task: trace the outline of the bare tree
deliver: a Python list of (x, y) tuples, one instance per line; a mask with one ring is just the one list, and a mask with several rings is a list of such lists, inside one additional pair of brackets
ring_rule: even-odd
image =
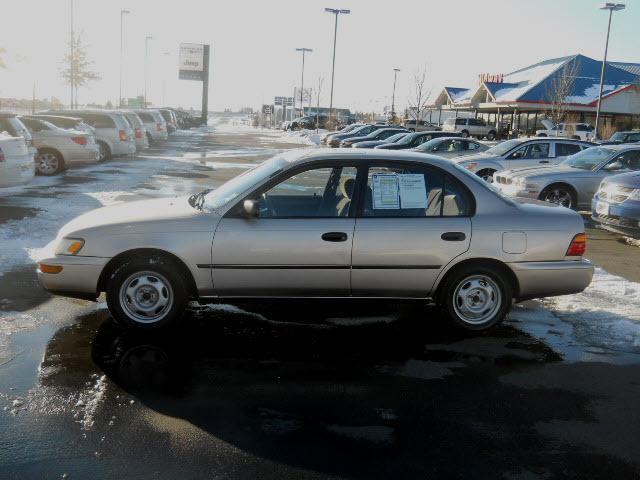
[(408, 115), (416, 120), (416, 127), (418, 126), (418, 122), (422, 119), (423, 112), (425, 111), (431, 91), (426, 88), (425, 84), (427, 75), (426, 66), (425, 66), (420, 70), (414, 71), (413, 76), (413, 82), (411, 90), (411, 94), (408, 100)]
[(6, 64), (4, 62), (3, 56), (6, 52), (6, 49), (0, 47), (0, 68), (6, 68)]
[(318, 79), (317, 100), (316, 121), (316, 134), (318, 133), (319, 127), (319, 119), (320, 101), (320, 97), (324, 80), (322, 76), (319, 76)]
[[(62, 61), (65, 65), (61, 73), (63, 78), (67, 84), (71, 85), (74, 92), (73, 102), (77, 107), (77, 92), (79, 87), (84, 86), (91, 81), (100, 80), (99, 74), (91, 69), (94, 62), (89, 60), (86, 48), (81, 39), (81, 34), (79, 34), (73, 41), (73, 49), (69, 48), (73, 53), (67, 53)], [(71, 47), (71, 40), (68, 45)]]
[(550, 105), (547, 115), (555, 124), (561, 123), (565, 120), (567, 108), (567, 98), (573, 91), (579, 66), (577, 61), (568, 61), (563, 66), (561, 70), (552, 80), (548, 86), (546, 93), (546, 97), (547, 101)]

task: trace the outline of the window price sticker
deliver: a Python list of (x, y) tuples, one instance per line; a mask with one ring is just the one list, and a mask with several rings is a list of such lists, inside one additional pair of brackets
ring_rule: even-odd
[(423, 174), (399, 174), (399, 191), (401, 204), (401, 208), (406, 209), (416, 209), (427, 208), (427, 200), (425, 178)]
[(398, 176), (394, 174), (374, 174), (372, 177), (372, 183), (373, 209), (400, 209), (399, 192), (399, 183)]

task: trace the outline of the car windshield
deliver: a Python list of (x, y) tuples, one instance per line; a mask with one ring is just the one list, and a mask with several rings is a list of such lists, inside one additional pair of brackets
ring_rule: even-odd
[(411, 134), (407, 134), (401, 139), (394, 143), (405, 145), (406, 144), (410, 144), (416, 137), (420, 135), (421, 134), (415, 133), (409, 133)]
[(386, 143), (393, 143), (398, 141), (408, 134), (406, 133), (402, 132), (404, 133), (399, 133), (391, 136), (386, 139), (385, 142)]
[(623, 132), (615, 132), (609, 139), (609, 141), (618, 141), (623, 142), (627, 140), (628, 134)]
[(279, 172), (288, 164), (288, 159), (281, 155), (266, 161), (259, 165), (228, 181), (219, 187), (205, 194), (203, 205), (205, 209), (214, 210), (223, 206), (253, 186), (274, 175)]
[(522, 140), (514, 139), (512, 140), (508, 140), (500, 143), (490, 148), (483, 153), (489, 155), (502, 156), (513, 148), (521, 144)]
[(437, 146), (439, 143), (443, 141), (441, 138), (436, 138), (423, 143), (414, 149), (414, 150), (423, 152), (432, 151), (433, 147)]
[(610, 158), (615, 152), (615, 150), (603, 147), (592, 147), (584, 150), (569, 157), (563, 162), (561, 164), (570, 167), (585, 170), (594, 171), (599, 165)]

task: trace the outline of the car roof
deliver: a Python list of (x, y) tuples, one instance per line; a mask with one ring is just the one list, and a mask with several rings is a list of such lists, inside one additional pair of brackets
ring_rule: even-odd
[(631, 143), (627, 144), (616, 144), (606, 145), (598, 146), (600, 145), (595, 145), (595, 147), (604, 148), (605, 148), (617, 151), (632, 150), (640, 150), (640, 146), (636, 143)]
[(72, 117), (63, 115), (43, 114), (34, 114), (32, 115), (25, 115), (25, 117), (29, 118), (44, 119), (42, 120), (53, 119), (74, 120), (80, 122), (82, 121), (82, 119), (78, 117)]

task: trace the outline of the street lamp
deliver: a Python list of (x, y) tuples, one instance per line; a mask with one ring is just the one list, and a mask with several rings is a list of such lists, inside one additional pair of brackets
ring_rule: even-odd
[(130, 11), (122, 9), (120, 12), (120, 61), (119, 84), (119, 97), (118, 105), (122, 108), (122, 89), (123, 67), (123, 22), (124, 16), (130, 13)]
[(395, 99), (396, 81), (397, 73), (401, 70), (397, 68), (394, 68), (394, 80), (393, 87), (392, 100), (391, 115), (393, 120), (395, 120)]
[(334, 35), (333, 52), (332, 68), (331, 87), (330, 95), (329, 118), (329, 124), (331, 124), (331, 118), (333, 106), (334, 77), (335, 68), (335, 64), (336, 42), (337, 38), (338, 18), (339, 14), (351, 14), (350, 10), (346, 9), (339, 9), (325, 8), (325, 12), (330, 13), (335, 15)]
[[(304, 116), (303, 91), (304, 93), (304, 75), (305, 57), (305, 53), (309, 52), (313, 52), (313, 50), (308, 48), (296, 48), (296, 52), (302, 52), (302, 67), (301, 80), (300, 101), (301, 115)], [(295, 113), (295, 107), (294, 110)]]
[(147, 87), (148, 67), (149, 45), (149, 40), (152, 40), (152, 36), (147, 35), (145, 38), (145, 54), (144, 77), (144, 96), (143, 94), (144, 102), (144, 108), (147, 108)]
[(625, 4), (619, 4), (607, 2), (599, 8), (602, 10), (609, 10), (609, 15), (607, 32), (604, 55), (604, 59), (602, 65), (598, 100), (595, 124), (595, 135), (598, 139), (599, 115), (600, 117), (602, 95), (605, 75), (605, 71), (607, 58), (609, 37), (611, 24), (612, 15), (613, 11), (620, 11), (625, 9)]
[[(166, 81), (166, 75), (163, 74), (162, 93), (162, 106), (166, 105), (165, 99)], [(163, 56), (166, 60), (170, 56), (170, 52), (166, 51), (164, 53), (163, 51)]]

